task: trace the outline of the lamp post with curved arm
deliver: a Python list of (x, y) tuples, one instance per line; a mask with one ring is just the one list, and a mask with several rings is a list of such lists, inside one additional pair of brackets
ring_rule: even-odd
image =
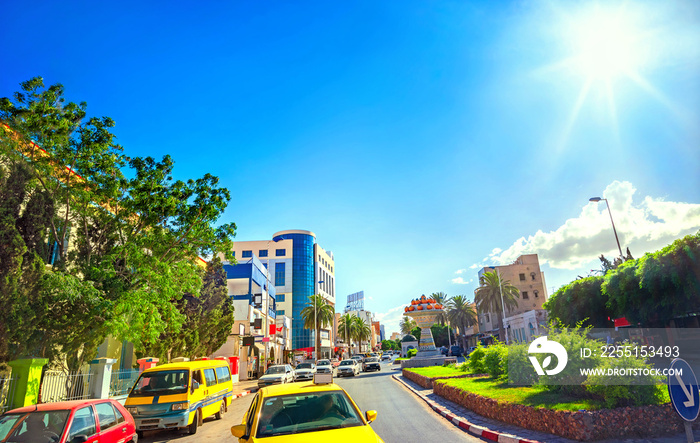
[(610, 216), (611, 222), (616, 240), (618, 247), (620, 255), (620, 257), (624, 259), (624, 256), (622, 252), (618, 236), (616, 232), (616, 231), (609, 204), (607, 199), (598, 197), (594, 197), (589, 199), (589, 201), (594, 202), (598, 202), (602, 200), (604, 200)]

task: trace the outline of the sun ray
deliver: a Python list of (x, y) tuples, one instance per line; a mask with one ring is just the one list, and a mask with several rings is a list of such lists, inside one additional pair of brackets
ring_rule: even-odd
[(621, 141), (619, 128), (613, 87), (611, 79), (606, 79), (605, 83), (606, 89), (606, 95), (608, 106), (610, 116), (614, 134), (615, 140), (618, 147), (621, 146)]
[(561, 151), (567, 145), (570, 134), (577, 119), (580, 111), (587, 97), (592, 84), (594, 80), (589, 78), (586, 81), (580, 91), (577, 99), (568, 120), (561, 138), (561, 141), (559, 145), (559, 150)]

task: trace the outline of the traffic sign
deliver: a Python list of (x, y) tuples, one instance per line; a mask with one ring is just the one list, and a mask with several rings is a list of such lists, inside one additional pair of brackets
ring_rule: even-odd
[(689, 364), (681, 358), (677, 358), (672, 361), (669, 369), (668, 382), (669, 393), (673, 407), (680, 416), (685, 420), (691, 422), (697, 418), (700, 410), (700, 387), (693, 371)]

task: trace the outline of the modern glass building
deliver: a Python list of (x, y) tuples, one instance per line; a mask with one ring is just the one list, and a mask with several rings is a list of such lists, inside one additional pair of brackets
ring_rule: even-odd
[(309, 329), (305, 329), (301, 317), (301, 312), (307, 304), (309, 297), (315, 293), (316, 282), (315, 269), (315, 250), (316, 238), (314, 232), (298, 230), (276, 232), (273, 237), (273, 241), (286, 240), (293, 240), (292, 259), (292, 344), (294, 349), (313, 347), (314, 343), (313, 337), (314, 331)]

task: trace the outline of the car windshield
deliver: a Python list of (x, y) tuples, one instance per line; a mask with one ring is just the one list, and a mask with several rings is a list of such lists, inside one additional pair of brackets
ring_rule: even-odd
[(318, 366), (324, 366), (329, 365), (332, 363), (328, 360), (322, 360), (318, 362)]
[(312, 369), (313, 367), (314, 366), (310, 363), (302, 363), (297, 366), (297, 369)]
[(378, 362), (378, 359), (374, 357), (370, 357), (365, 360), (365, 363)]
[(0, 417), (0, 441), (17, 442), (30, 442), (41, 441), (42, 436), (47, 433), (53, 433), (59, 436), (63, 434), (70, 412), (69, 410), (57, 410), (53, 411), (37, 411), (26, 414), (7, 414)]
[(340, 366), (353, 365), (355, 364), (354, 360), (343, 360), (340, 364)]
[(358, 412), (344, 391), (322, 391), (324, 392), (303, 393), (266, 398), (262, 403), (259, 422), (256, 435), (257, 438), (318, 431), (365, 425)]
[(189, 371), (185, 370), (164, 370), (158, 371), (142, 373), (129, 395), (133, 397), (140, 396), (171, 395), (176, 394), (186, 393), (189, 380)]
[(264, 375), (277, 374), (283, 374), (287, 371), (285, 366), (273, 366), (269, 368), (268, 368)]

